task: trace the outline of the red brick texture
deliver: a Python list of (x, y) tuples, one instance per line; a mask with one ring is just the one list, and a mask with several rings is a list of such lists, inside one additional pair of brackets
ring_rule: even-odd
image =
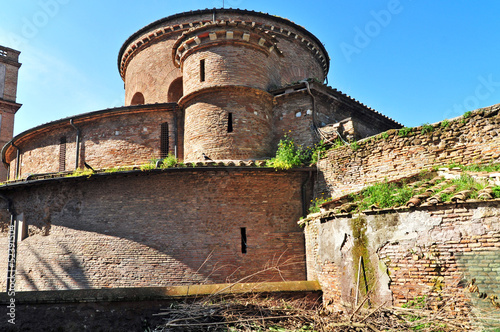
[[(155, 22), (137, 32), (126, 41), (119, 54), (119, 69), (125, 84), (127, 106), (135, 92), (143, 93), (146, 103), (167, 102), (167, 91), (172, 81), (178, 77), (180, 72), (174, 65), (174, 43), (178, 38), (187, 43), (187, 49), (191, 49), (199, 44), (204, 45), (207, 40), (212, 41), (208, 36), (208, 32), (219, 31), (216, 42), (223, 41), (232, 43), (215, 49), (207, 66), (207, 77), (218, 77), (222, 80), (229, 78), (233, 81), (245, 80), (245, 75), (253, 75), (260, 72), (266, 77), (272, 76), (270, 82), (266, 82), (265, 88), (270, 88), (269, 84), (275, 84), (275, 88), (307, 78), (315, 78), (322, 82), (326, 76), (329, 65), (329, 60), (325, 49), (315, 37), (303, 28), (285, 19), (265, 14), (241, 10), (225, 9), (198, 11), (174, 15)], [(261, 48), (265, 46), (269, 55), (255, 53), (255, 44)], [(183, 67), (183, 75), (194, 75), (199, 71), (197, 66), (195, 71), (191, 74)], [(190, 91), (188, 80), (184, 79), (184, 91)], [(249, 32), (251, 36), (248, 41), (243, 38), (243, 32)], [(256, 39), (260, 33), (266, 40), (265, 44)], [(272, 41), (279, 50), (279, 57), (276, 49), (269, 51)], [(241, 72), (241, 64), (250, 71)], [(188, 38), (181, 39), (183, 33), (188, 34)], [(230, 37), (226, 35), (227, 30), (233, 33)], [(209, 30), (203, 25), (212, 24)], [(231, 62), (238, 62), (235, 67)], [(252, 87), (256, 82), (250, 82)], [(264, 83), (259, 79), (259, 84)]]
[[(374, 298), (384, 298), (384, 293), (390, 291), (389, 299), (395, 305), (400, 306), (421, 297), (426, 297), (431, 308), (442, 308), (456, 315), (469, 315), (471, 304), (498, 318), (498, 311), (490, 298), (500, 295), (500, 221), (500, 201), (465, 203), (460, 205), (450, 204), (407, 211), (363, 216), (366, 220), (365, 234), (367, 239), (366, 247), (365, 264), (375, 270), (376, 280), (369, 281)], [(355, 294), (356, 270), (354, 263), (357, 259), (356, 247), (349, 247), (350, 238), (356, 238), (356, 232), (346, 229), (343, 225), (352, 224), (352, 216), (338, 216), (334, 219), (321, 221), (315, 220), (306, 225), (306, 247), (308, 267), (308, 279), (318, 279), (323, 287), (324, 299), (338, 308), (342, 307), (342, 302), (352, 302), (352, 294)], [(478, 288), (474, 293), (467, 286), (474, 277)], [(479, 294), (486, 294), (488, 298), (484, 299)]]
[[(185, 153), (184, 157), (186, 161), (202, 159), (202, 152), (213, 159), (255, 159), (272, 157), (273, 148), (272, 143), (272, 106), (273, 100), (272, 95), (264, 91), (245, 87), (232, 87), (224, 88), (208, 88), (197, 93), (185, 97), (185, 128), (184, 139)], [(228, 128), (228, 122), (232, 122), (230, 132)]]
[(0, 46), (0, 62), (5, 68), (5, 74), (3, 83), (3, 93), (0, 97), (0, 99), (11, 102), (16, 102), (17, 90), (18, 75), (18, 71), (21, 65), (18, 61), (20, 52), (6, 47)]
[[(272, 156), (273, 148), (271, 144), (273, 136), (272, 97), (266, 92), (309, 77), (322, 82), (327, 74), (329, 62), (326, 52), (317, 39), (304, 29), (286, 20), (265, 14), (239, 10), (223, 10), (189, 12), (175, 15), (153, 23), (132, 36), (123, 46), (119, 58), (119, 68), (125, 83), (127, 105), (138, 91), (144, 95), (145, 103), (166, 102), (175, 81), (182, 77), (183, 95), (179, 103), (186, 113), (185, 125), (186, 139), (184, 143), (186, 160), (200, 160), (203, 152), (213, 159), (258, 159)], [(234, 117), (234, 132), (228, 132), (227, 118), (229, 113)]]
[[(334, 124), (349, 118), (354, 122), (356, 127), (353, 139), (358, 140), (391, 129), (400, 128), (399, 124), (345, 95), (337, 90), (316, 82), (310, 82), (309, 86), (312, 97), (309, 93), (306, 84), (302, 83), (285, 88), (276, 90), (272, 92), (275, 96), (275, 106), (273, 111), (275, 136), (273, 146), (276, 146), (285, 133), (298, 144), (305, 146), (312, 146), (324, 137), (320, 137), (313, 129), (313, 114), (315, 118), (315, 124), (319, 129), (329, 124)], [(343, 139), (348, 140), (344, 135)]]
[[(20, 104), (16, 103), (17, 91), (18, 72), (21, 65), (18, 61), (18, 59), (20, 52), (6, 47), (0, 46), (0, 63), (2, 75), (0, 78), (0, 113), (1, 117), (0, 136), (0, 146), (4, 146), (13, 137), (14, 121), (15, 114), (21, 106)], [(7, 171), (4, 167), (0, 167), (0, 181), (4, 181), (7, 177)]]
[(386, 137), (379, 135), (358, 142), (359, 149), (353, 149), (347, 146), (328, 151), (327, 158), (323, 159), (318, 165), (324, 176), (325, 181), (317, 186), (317, 193), (325, 192), (335, 197), (344, 195), (380, 181), (397, 179), (414, 174), (424, 168), (455, 163), (464, 165), (500, 161), (500, 136), (498, 130), (500, 123), (499, 104), (475, 112), (468, 118), (458, 118), (445, 126), (439, 123), (432, 126), (432, 131), (428, 133), (422, 133), (423, 127), (415, 127), (407, 136), (400, 136), (397, 130), (388, 131)]
[[(126, 107), (94, 112), (88, 115), (84, 114), (74, 117), (74, 125), (81, 130), (79, 158), (79, 167), (83, 168), (84, 161), (95, 169), (144, 164), (160, 156), (160, 138), (161, 124), (165, 122), (169, 124), (169, 152), (174, 154), (176, 143), (179, 157), (182, 158), (182, 124), (182, 116), (174, 104), (164, 104), (162, 105)], [(65, 170), (74, 170), (76, 158), (76, 130), (70, 123), (70, 118), (54, 122), (46, 126), (40, 126), (19, 135), (15, 142), (16, 146), (20, 148), (21, 156), (19, 171), (19, 175), (24, 178), (29, 174), (36, 174), (60, 171), (60, 151), (61, 137), (66, 137)], [(6, 151), (6, 162), (10, 164), (10, 179), (14, 179), (17, 165), (17, 150), (11, 144)], [(179, 129), (179, 135), (175, 134), (175, 128)]]
[[(20, 185), (2, 189), (1, 193), (12, 199), (17, 213), (23, 213), (29, 229), (29, 237), (19, 242), (17, 283), (16, 290), (47, 290), (89, 288), (157, 286), (235, 281), (261, 271), (247, 281), (305, 280), (305, 258), (303, 232), (296, 222), (302, 214), (302, 186), (308, 175), (307, 171), (277, 172), (272, 169), (220, 168), (184, 168), (162, 171), (134, 172), (42, 181), (35, 185)], [(0, 252), (7, 252), (7, 216), (5, 210), (1, 210)], [(242, 227), (246, 233), (246, 253), (242, 253)], [(0, 260), (0, 274), (6, 275), (6, 260)], [(5, 289), (5, 277), (0, 282), (0, 288)]]

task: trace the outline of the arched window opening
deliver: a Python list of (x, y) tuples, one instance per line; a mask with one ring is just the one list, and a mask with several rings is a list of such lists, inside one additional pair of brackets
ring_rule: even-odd
[(168, 102), (178, 102), (181, 98), (183, 95), (183, 81), (182, 77), (178, 77), (180, 78), (175, 79), (170, 85), (168, 92)]
[(161, 124), (160, 144), (160, 158), (165, 158), (168, 156), (169, 148), (169, 134), (168, 123), (166, 122)]
[(140, 92), (136, 92), (133, 97), (131, 101), (131, 105), (142, 105), (146, 102), (145, 101), (143, 94)]

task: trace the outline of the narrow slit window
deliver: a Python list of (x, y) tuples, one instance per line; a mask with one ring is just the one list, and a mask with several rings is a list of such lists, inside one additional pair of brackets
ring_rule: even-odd
[(227, 130), (228, 133), (233, 132), (233, 113), (229, 112), (231, 113), (228, 113), (228, 117)]
[(247, 228), (243, 227), (240, 229), (241, 235), (241, 252), (244, 254), (248, 253), (247, 252), (247, 238), (246, 229)]
[(165, 158), (168, 156), (169, 148), (169, 127), (167, 122), (161, 124), (160, 145), (160, 158)]
[(66, 165), (66, 137), (62, 137), (60, 138), (59, 153), (59, 170), (60, 172), (65, 171)]
[(205, 80), (205, 59), (201, 59), (203, 60), (200, 60), (200, 82), (204, 82)]

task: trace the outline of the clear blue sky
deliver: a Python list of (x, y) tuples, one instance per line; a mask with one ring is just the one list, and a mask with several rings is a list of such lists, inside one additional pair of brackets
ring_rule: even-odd
[[(331, 58), (331, 67), (327, 83), (406, 126), (431, 123), (463, 114), (465, 111), (500, 103), (500, 1), (472, 1), (458, 0), (428, 1), (406, 0), (359, 1), (337, 0), (313, 1), (225, 0), (225, 7), (255, 10), (287, 18), (309, 30), (323, 42)], [(122, 44), (132, 33), (155, 20), (180, 12), (207, 8), (222, 7), (222, 0), (195, 1), (145, 0), (34, 0), (30, 1), (3, 1), (0, 13), (0, 44), (20, 50), (22, 64), (19, 79), (18, 102), (23, 104), (16, 117), (15, 134), (44, 123), (72, 115), (124, 105), (123, 83), (117, 71), (117, 55)]]

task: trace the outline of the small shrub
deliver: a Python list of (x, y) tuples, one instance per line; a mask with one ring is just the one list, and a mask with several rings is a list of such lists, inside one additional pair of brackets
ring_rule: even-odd
[(493, 192), (494, 198), (500, 198), (500, 186), (496, 186), (492, 188)]
[(358, 142), (355, 141), (351, 143), (350, 146), (353, 151), (355, 151), (359, 149), (360, 148), (360, 144), (359, 146)]
[(500, 164), (493, 164), (489, 163), (491, 164), (476, 164), (465, 166), (461, 166), (462, 170), (476, 172), (499, 172), (500, 170)]
[(94, 172), (92, 170), (88, 169), (83, 169), (79, 168), (72, 173), (67, 175), (67, 177), (71, 177), (86, 176), (90, 177)]
[[(452, 180), (450, 185), (456, 185), (457, 187), (453, 193), (445, 194), (441, 194), (441, 200), (444, 202), (450, 201), (451, 197), (456, 193), (461, 191), (468, 190), (473, 191), (469, 198), (473, 199), (477, 198), (477, 192), (486, 187), (487, 183), (485, 182), (481, 182), (477, 181), (472, 177), (467, 174), (462, 174), (459, 178)], [(447, 187), (443, 188), (444, 189)]]
[(114, 168), (109, 168), (104, 171), (106, 173), (112, 173), (125, 171), (128, 169), (125, 167), (112, 167)]
[(178, 160), (175, 156), (175, 155), (169, 153), (162, 161), (161, 169), (162, 168), (169, 168), (178, 165)]
[(320, 206), (324, 203), (329, 201), (333, 199), (331, 197), (329, 198), (317, 198), (311, 201), (311, 204), (309, 208), (309, 213), (315, 213), (320, 212)]
[(356, 201), (359, 201), (358, 208), (360, 211), (369, 209), (372, 205), (376, 205), (377, 207), (382, 209), (387, 208), (404, 205), (413, 195), (413, 190), (405, 182), (400, 186), (393, 183), (381, 182), (366, 188), (360, 193), (351, 198)]
[(427, 307), (427, 296), (423, 295), (425, 296), (415, 298), (402, 305), (402, 309), (403, 308), (423, 309)]
[(440, 123), (440, 127), (442, 128), (446, 128), (449, 127), (450, 123), (449, 120), (446, 119), (444, 120)]
[(464, 113), (461, 120), (461, 123), (464, 124), (468, 122), (468, 118), (470, 118), (472, 114), (472, 112), (470, 111), (468, 111)]
[(304, 160), (305, 159), (309, 159), (310, 160), (310, 164), (316, 164), (320, 158), (321, 158), (325, 157), (325, 153), (328, 149), (328, 147), (322, 139), (321, 141), (314, 146), (314, 148), (306, 148), (307, 153), (308, 152), (310, 151), (310, 157), (305, 156)]
[(140, 168), (142, 171), (153, 170), (151, 169), (156, 169), (156, 163), (162, 159), (159, 159), (153, 158), (146, 164), (141, 165)]
[(421, 134), (425, 134), (430, 133), (434, 130), (434, 127), (431, 125), (426, 123), (422, 125)]
[(389, 138), (389, 134), (387, 132), (383, 132), (381, 135), (382, 138), (386, 140)]
[(335, 149), (343, 146), (346, 144), (339, 138), (337, 138), (332, 144), (332, 145), (331, 149)]
[(302, 148), (297, 146), (292, 139), (285, 135), (283, 139), (281, 139), (278, 145), (278, 149), (275, 157), (267, 161), (267, 165), (276, 169), (281, 169), (286, 170), (298, 166), (302, 165), (304, 158), (302, 154)]
[(400, 129), (399, 128), (398, 134), (399, 136), (404, 137), (408, 136), (411, 133), (413, 128), (404, 127)]

